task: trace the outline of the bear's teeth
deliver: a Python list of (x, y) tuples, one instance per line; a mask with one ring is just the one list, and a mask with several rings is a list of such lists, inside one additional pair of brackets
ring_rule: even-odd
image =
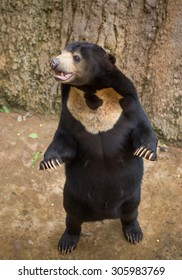
[(55, 74), (57, 75), (53, 76), (58, 80), (66, 81), (67, 80), (72, 76), (75, 74), (71, 73), (58, 72), (58, 73)]

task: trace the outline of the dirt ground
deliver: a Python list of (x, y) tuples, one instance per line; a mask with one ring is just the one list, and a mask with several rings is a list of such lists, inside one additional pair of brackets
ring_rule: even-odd
[[(142, 188), (142, 197), (139, 212), (139, 219), (144, 235), (143, 241), (136, 245), (129, 244), (124, 238), (119, 220), (106, 220), (102, 222), (88, 223), (83, 224), (82, 235), (77, 248), (72, 254), (62, 255), (57, 251), (57, 243), (64, 229), (65, 212), (62, 206), (62, 195), (64, 183), (64, 165), (56, 171), (48, 172), (42, 172), (38, 170), (39, 163), (46, 148), (51, 140), (57, 126), (58, 121), (36, 116), (27, 115), (26, 112), (11, 112), (9, 113), (0, 113), (0, 219), (0, 259), (18, 260), (25, 259), (83, 259), (87, 260), (92, 259), (124, 259), (128, 260), (153, 259), (182, 259), (182, 149), (162, 145), (158, 153), (158, 162), (145, 162), (145, 173)], [(42, 152), (33, 168), (32, 161), (36, 152)], [(38, 137), (34, 139), (29, 137), (30, 133), (36, 133)]]

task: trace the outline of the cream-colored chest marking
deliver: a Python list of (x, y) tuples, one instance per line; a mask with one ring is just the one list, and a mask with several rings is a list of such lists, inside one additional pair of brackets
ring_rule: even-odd
[(74, 87), (71, 87), (70, 90), (68, 99), (67, 106), (70, 112), (75, 119), (80, 122), (89, 133), (96, 134), (100, 132), (108, 131), (108, 130), (112, 129), (118, 120), (122, 113), (122, 109), (118, 101), (123, 97), (116, 92), (116, 91), (111, 88), (105, 88), (96, 92), (96, 94), (101, 100), (102, 98), (103, 104), (97, 109), (93, 110), (88, 107), (85, 100), (84, 92)]

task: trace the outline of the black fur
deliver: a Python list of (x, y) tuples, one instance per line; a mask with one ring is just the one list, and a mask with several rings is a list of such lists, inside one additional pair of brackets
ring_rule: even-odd
[(143, 161), (142, 156), (156, 161), (156, 149), (157, 141), (148, 119), (141, 106), (134, 86), (130, 80), (116, 67), (114, 58), (106, 53), (102, 48), (92, 44), (79, 42), (67, 45), (66, 50), (71, 52), (75, 51), (80, 53), (87, 63), (90, 71), (90, 80), (88, 84), (79, 85), (79, 88), (85, 92), (86, 99), (89, 107), (95, 110), (102, 105), (98, 99), (93, 97), (96, 90), (104, 88), (112, 88), (123, 97), (120, 101), (121, 111), (123, 111), (119, 119), (112, 129), (105, 132), (101, 132), (94, 134), (87, 132), (79, 121), (73, 118), (67, 107), (67, 101), (69, 97), (70, 84), (62, 84), (62, 111), (59, 125), (52, 142), (48, 148), (44, 156), (44, 160), (40, 163), (40, 169), (53, 168), (63, 162), (65, 163), (66, 177), (66, 181), (64, 189), (64, 207), (67, 213), (66, 220), (66, 228), (64, 233), (59, 242), (59, 250), (64, 253), (71, 252), (76, 246), (79, 239), (82, 223), (86, 221), (94, 221), (113, 218), (120, 218), (124, 234), (129, 242), (134, 243), (139, 242), (142, 238), (142, 232), (137, 220), (138, 210), (138, 206), (140, 202), (141, 183), (143, 174)]

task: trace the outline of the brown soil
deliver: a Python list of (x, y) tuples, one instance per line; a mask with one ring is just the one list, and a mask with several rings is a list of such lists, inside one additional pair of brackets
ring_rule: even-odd
[[(1, 136), (0, 163), (0, 259), (128, 259), (182, 259), (182, 189), (182, 149), (164, 146), (158, 153), (158, 162), (145, 162), (145, 174), (142, 189), (142, 198), (139, 211), (139, 220), (144, 233), (143, 241), (136, 245), (129, 244), (123, 236), (119, 220), (106, 220), (102, 222), (88, 223), (83, 224), (82, 235), (77, 248), (72, 254), (62, 255), (57, 251), (57, 243), (64, 229), (65, 213), (62, 204), (62, 195), (64, 183), (64, 166), (53, 172), (40, 172), (38, 167), (44, 151), (51, 140), (57, 126), (57, 121), (35, 116), (27, 117), (25, 121), (17, 122), (18, 115), (25, 115), (25, 113), (8, 113), (0, 113)], [(32, 161), (37, 150), (42, 152), (34, 167), (32, 167)], [(37, 133), (38, 138), (34, 139), (27, 136), (31, 133)]]

